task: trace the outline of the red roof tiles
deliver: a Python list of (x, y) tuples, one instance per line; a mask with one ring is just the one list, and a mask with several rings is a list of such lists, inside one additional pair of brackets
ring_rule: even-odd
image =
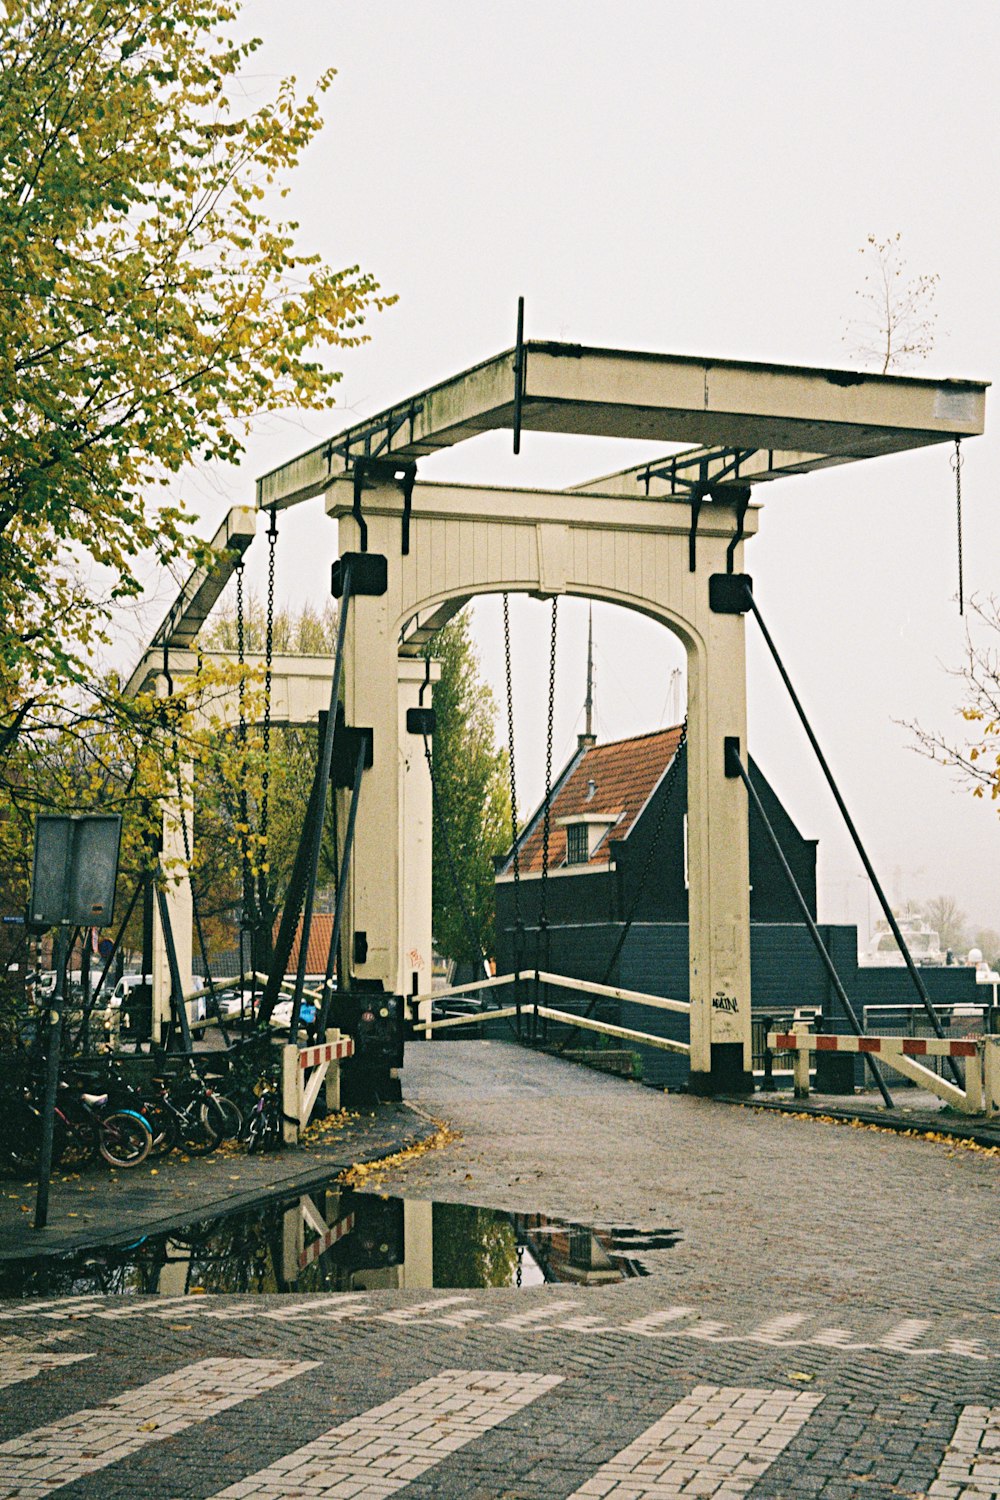
[[(676, 753), (682, 730), (677, 727), (585, 749), (572, 763), (552, 801), (550, 817), (549, 870), (566, 866), (566, 829), (558, 823), (560, 819), (582, 815), (596, 817), (604, 814), (613, 826), (600, 840), (589, 861), (590, 866), (608, 864), (609, 846), (625, 838)], [(521, 840), (520, 869), (522, 874), (542, 873), (543, 818), (539, 811)]]
[[(333, 913), (322, 913), (314, 912), (312, 917), (307, 952), (306, 973), (312, 975), (325, 975), (334, 918)], [(293, 974), (297, 971), (302, 931), (302, 921), (301, 917), (294, 937), (290, 956), (285, 970)], [(276, 920), (272, 937), (276, 938), (279, 924)]]

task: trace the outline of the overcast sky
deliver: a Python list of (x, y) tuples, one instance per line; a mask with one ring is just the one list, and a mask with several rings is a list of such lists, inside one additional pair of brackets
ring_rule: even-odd
[[(241, 470), (201, 477), (190, 493), (208, 536), (229, 504), (252, 500), (254, 477), (329, 434), (512, 344), (517, 295), (525, 295), (527, 336), (677, 353), (820, 365), (851, 364), (844, 328), (857, 313), (866, 236), (901, 234), (910, 272), (939, 273), (937, 348), (913, 373), (991, 379), (1000, 346), (997, 93), (1000, 17), (994, 0), (869, 0), (822, 7), (797, 0), (503, 0), (252, 1), (244, 22), (265, 41), (246, 82), (249, 101), (263, 101), (286, 72), (304, 88), (330, 64), (340, 73), (325, 103), (326, 130), (306, 156), (290, 199), (303, 244), (339, 265), (362, 264), (400, 301), (369, 324), (372, 343), (341, 358), (343, 412), (260, 426)], [(974, 922), (1000, 928), (1000, 828), (995, 807), (956, 789), (947, 772), (916, 757), (901, 719), (957, 729), (958, 686), (945, 670), (962, 662), (964, 627), (957, 614), (954, 482), (946, 446), (767, 485), (758, 537), (746, 549), (756, 593), (886, 885), (895, 896), (955, 894)], [(749, 629), (750, 749), (806, 835), (820, 838), (821, 917), (868, 924), (868, 893), (821, 778), (751, 625)], [(595, 608), (598, 726), (603, 739), (651, 730), (674, 719), (670, 674), (684, 655), (666, 629), (603, 604)], [(490, 435), (420, 465), (423, 477), (566, 486), (630, 461), (628, 446), (527, 434), (517, 461), (507, 434)], [(966, 594), (998, 589), (997, 430), (964, 446)], [(543, 786), (545, 671), (531, 645), (549, 606), (519, 598), (514, 605), (519, 789), (537, 798)], [(336, 533), (316, 500), (282, 518), (278, 591), (287, 601), (325, 594)], [(568, 755), (583, 707), (586, 603), (562, 600), (555, 759)], [(499, 600), (475, 605), (475, 632), (486, 677), (504, 699)]]

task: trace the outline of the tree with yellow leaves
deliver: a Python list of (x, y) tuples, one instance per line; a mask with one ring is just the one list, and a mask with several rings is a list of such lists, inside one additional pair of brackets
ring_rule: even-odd
[[(0, 571), (0, 750), (14, 740), (26, 716), (64, 683), (87, 680), (89, 653), (105, 631), (111, 605), (139, 594), (136, 559), (149, 551), (165, 562), (190, 549), (188, 518), (174, 486), (193, 462), (238, 461), (249, 421), (264, 411), (329, 407), (338, 375), (319, 362), (318, 349), (359, 343), (366, 311), (386, 305), (374, 280), (356, 267), (335, 270), (295, 246), (296, 224), (271, 217), (302, 151), (322, 126), (315, 96), (297, 100), (291, 80), (281, 84), (273, 100), (249, 114), (240, 107), (240, 71), (260, 43), (233, 39), (241, 0), (0, 0)], [(330, 70), (318, 80), (320, 94), (333, 82)]]
[(914, 749), (951, 769), (957, 778), (977, 798), (988, 798), (1000, 808), (1000, 633), (1000, 600), (988, 596), (971, 598), (968, 608), (965, 664), (949, 673), (961, 683), (961, 702), (957, 711), (964, 727), (953, 731), (929, 730), (915, 722), (906, 724), (915, 737)]

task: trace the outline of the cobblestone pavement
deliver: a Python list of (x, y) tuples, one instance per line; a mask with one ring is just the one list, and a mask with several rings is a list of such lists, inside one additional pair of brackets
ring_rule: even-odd
[(608, 1287), (540, 1286), (514, 1291), (400, 1290), (306, 1297), (71, 1298), (0, 1306), (0, 1496), (206, 1497), (452, 1497), (456, 1500), (564, 1500), (577, 1496), (656, 1500), (666, 1497), (927, 1497), (931, 1500), (1000, 1498), (1000, 1321), (997, 1159), (924, 1141), (660, 1094), (492, 1042), (411, 1046), (405, 1076), (408, 1096), (463, 1132), (456, 1144), (384, 1179), (384, 1191), (564, 1216), (590, 1224), (678, 1231), (675, 1246), (643, 1253), (650, 1275)]
[(59, 1254), (77, 1247), (124, 1243), (146, 1234), (224, 1212), (269, 1193), (281, 1194), (330, 1177), (351, 1164), (381, 1158), (431, 1134), (434, 1125), (405, 1106), (392, 1103), (378, 1106), (375, 1111), (348, 1112), (336, 1117), (321, 1135), (293, 1150), (249, 1157), (243, 1147), (229, 1142), (211, 1156), (188, 1159), (175, 1152), (134, 1169), (111, 1171), (98, 1162), (80, 1171), (56, 1169), (52, 1178), (47, 1229), (40, 1235), (31, 1234), (37, 1185), (10, 1180), (0, 1182), (0, 1261), (30, 1254)]

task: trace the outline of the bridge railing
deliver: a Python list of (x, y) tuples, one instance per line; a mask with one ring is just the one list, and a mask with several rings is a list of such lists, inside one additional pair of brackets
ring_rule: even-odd
[(533, 985), (532, 995), (511, 1006), (494, 1009), (482, 1009), (468, 1015), (419, 1022), (419, 1030), (427, 1037), (440, 1030), (479, 1024), (484, 1020), (530, 1018), (551, 1021), (641, 1045), (687, 1055), (691, 1052), (689, 1043), (556, 1008), (539, 1003), (537, 995), (538, 986), (561, 989), (597, 998), (609, 999), (689, 1015), (691, 1003), (532, 969), (489, 978), (409, 997), (408, 1001), (415, 1011), (418, 1005), (425, 1001), (439, 1002), (452, 996), (528, 983)]

